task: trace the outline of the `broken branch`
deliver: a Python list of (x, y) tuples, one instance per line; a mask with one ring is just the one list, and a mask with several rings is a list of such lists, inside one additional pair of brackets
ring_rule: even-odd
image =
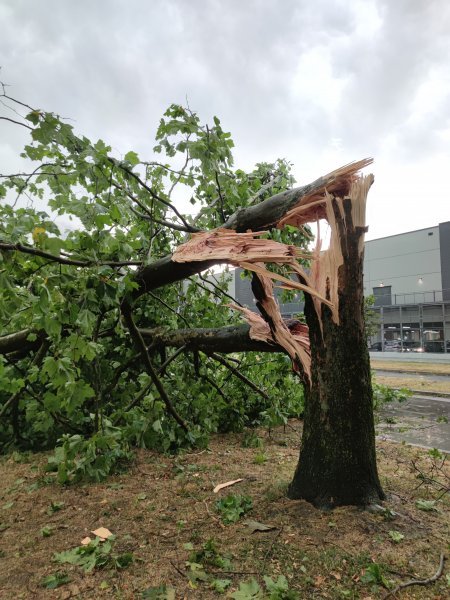
[(152, 381), (156, 388), (169, 413), (182, 428), (183, 430), (187, 432), (188, 428), (185, 422), (178, 414), (165, 390), (159, 377), (153, 365), (144, 340), (134, 321), (132, 314), (131, 306), (126, 300), (122, 304), (121, 309), (124, 320), (130, 332), (131, 337), (136, 347), (140, 352), (145, 365)]
[(445, 555), (441, 552), (440, 558), (439, 567), (434, 575), (426, 579), (419, 580), (413, 579), (404, 583), (400, 584), (395, 588), (387, 593), (382, 600), (385, 600), (391, 596), (393, 596), (399, 591), (408, 587), (415, 586), (413, 585), (425, 586), (435, 582), (440, 578), (443, 572), (444, 563), (445, 559)]

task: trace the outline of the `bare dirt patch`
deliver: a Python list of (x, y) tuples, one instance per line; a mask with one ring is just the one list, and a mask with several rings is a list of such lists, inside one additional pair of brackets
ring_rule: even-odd
[[(127, 473), (109, 479), (104, 483), (61, 487), (42, 471), (46, 455), (14, 456), (0, 462), (2, 489), (0, 496), (0, 595), (2, 599), (46, 598), (53, 599), (76, 598), (141, 598), (144, 590), (164, 584), (173, 588), (177, 599), (220, 598), (237, 589), (240, 583), (255, 578), (263, 588), (263, 574), (275, 579), (282, 573), (300, 598), (360, 598), (365, 600), (383, 598), (387, 592), (386, 586), (393, 586), (412, 577), (425, 578), (436, 572), (441, 552), (448, 553), (450, 534), (450, 505), (448, 497), (433, 481), (440, 478), (448, 484), (450, 469), (445, 461), (441, 471), (432, 470), (436, 460), (425, 451), (387, 442), (378, 442), (378, 457), (382, 482), (388, 497), (382, 508), (374, 511), (343, 507), (327, 513), (315, 509), (306, 502), (286, 499), (285, 491), (297, 462), (300, 424), (294, 421), (293, 427), (272, 432), (258, 431), (253, 437), (255, 447), (243, 447), (248, 434), (214, 436), (207, 451), (167, 457), (148, 451), (138, 451), (136, 461)], [(79, 566), (55, 564), (54, 553), (74, 549), (93, 530), (102, 525), (115, 534), (114, 553), (133, 553), (134, 562), (126, 569), (96, 569), (86, 574)], [(253, 509), (234, 524), (224, 525), (215, 502), (229, 494), (251, 496)], [(406, 588), (396, 598), (444, 599), (449, 597), (447, 563), (443, 575), (431, 586)], [(65, 572), (69, 582), (54, 590), (42, 588), (42, 579), (57, 572)], [(209, 540), (225, 562), (199, 558)], [(191, 564), (196, 552), (209, 581), (196, 580)], [(244, 522), (247, 518), (276, 527), (267, 531), (253, 532)], [(244, 480), (214, 495), (213, 489), (217, 484), (240, 478)], [(211, 587), (217, 579), (231, 581), (224, 595)], [(417, 500), (432, 501), (430, 512), (418, 509)], [(378, 571), (371, 565), (378, 565), (383, 580), (370, 581), (370, 574)], [(429, 482), (420, 473), (433, 475)]]

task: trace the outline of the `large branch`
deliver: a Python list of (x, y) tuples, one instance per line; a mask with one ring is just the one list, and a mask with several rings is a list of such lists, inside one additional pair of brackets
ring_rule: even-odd
[[(261, 352), (286, 352), (283, 348), (275, 343), (270, 343), (250, 338), (250, 325), (245, 324), (241, 325), (213, 328), (184, 329), (166, 331), (159, 329), (150, 329), (140, 328), (139, 332), (146, 341), (152, 341), (153, 345), (177, 348), (184, 347), (188, 350), (202, 351), (206, 354), (218, 353), (228, 353), (254, 351)], [(299, 322), (293, 319), (284, 321), (289, 329), (294, 328)]]
[[(248, 230), (258, 231), (279, 225), (288, 214), (288, 220), (300, 224), (307, 220), (326, 216), (326, 205), (327, 193), (338, 193), (342, 198), (347, 195), (353, 178), (358, 171), (371, 163), (373, 159), (365, 159), (348, 165), (320, 178), (308, 185), (278, 194), (260, 203), (237, 211), (222, 227), (242, 233)], [(133, 294), (134, 300), (147, 292), (187, 278), (211, 267), (224, 262), (224, 260), (204, 260), (188, 262), (174, 262), (170, 254), (137, 270), (134, 279), (138, 286)], [(0, 354), (12, 351), (10, 346), (15, 345), (16, 335), (25, 342), (26, 338), (22, 332), (8, 336), (0, 337)], [(293, 209), (297, 211), (296, 215), (290, 216)], [(301, 215), (297, 214), (301, 205)], [(271, 347), (271, 352), (275, 346)]]
[(45, 332), (38, 332), (37, 335), (37, 339), (33, 341), (28, 341), (28, 335), (36, 333), (31, 329), (27, 329), (1, 336), (0, 337), (0, 355), (5, 354), (9, 354), (15, 352), (28, 351), (40, 346), (42, 340), (45, 336)]
[[(360, 170), (371, 163), (373, 159), (363, 159), (332, 172), (305, 186), (286, 191), (275, 195), (258, 204), (241, 209), (232, 215), (221, 227), (234, 230), (239, 233), (243, 233), (248, 230), (259, 231), (276, 226), (290, 210), (302, 203), (306, 206), (310, 205), (313, 212), (319, 218), (325, 216), (325, 192), (347, 192), (351, 178)], [(172, 261), (172, 255), (168, 255), (138, 270), (134, 278), (139, 287), (134, 292), (135, 299), (149, 291), (179, 281), (223, 262), (218, 260), (209, 260), (186, 263), (177, 263)]]

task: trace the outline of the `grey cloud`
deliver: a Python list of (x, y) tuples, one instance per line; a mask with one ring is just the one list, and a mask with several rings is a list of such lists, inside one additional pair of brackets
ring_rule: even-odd
[[(0, 17), (4, 25), (0, 39), (1, 79), (13, 84), (12, 93), (32, 104), (74, 119), (76, 129), (93, 138), (102, 137), (121, 153), (133, 148), (149, 156), (159, 116), (170, 103), (186, 101), (206, 120), (216, 113), (235, 138), (237, 159), (249, 167), (253, 162), (283, 156), (306, 168), (328, 153), (335, 138), (342, 139), (342, 163), (366, 155), (384, 156), (387, 138), (394, 137), (398, 160), (419, 161), (423, 152), (443, 151), (442, 126), (448, 127), (449, 99), (447, 95), (419, 119), (414, 118), (414, 96), (433, 68), (445, 64), (449, 55), (449, 3), (445, 0), (319, 0), (315, 2), (294, 0), (153, 0), (79, 0), (75, 2), (56, 0), (4, 0), (0, 5)], [(320, 56), (316, 71), (306, 70), (307, 80), (298, 81), (298, 70), (308, 56)], [(10, 151), (1, 146), (2, 163), (11, 163)], [(14, 145), (15, 134), (11, 132), (10, 145)]]
[[(404, 125), (412, 114), (413, 99), (420, 86), (427, 78), (433, 65), (445, 62), (450, 50), (449, 28), (450, 5), (443, 0), (432, 2), (401, 0), (394, 2), (378, 2), (377, 6), (382, 22), (381, 27), (373, 37), (365, 40), (363, 31), (355, 31), (356, 39), (354, 43), (337, 47), (334, 56), (334, 66), (337, 72), (348, 77), (348, 83), (343, 95), (339, 115), (342, 137), (349, 137), (355, 141), (355, 147), (359, 148), (358, 138), (368, 137), (374, 140), (377, 151), (383, 143), (383, 137), (393, 133), (398, 136), (399, 147), (404, 146), (410, 155), (421, 152), (421, 145), (408, 146), (408, 138), (416, 137), (413, 124)], [(444, 121), (449, 113), (449, 97), (446, 102), (437, 106), (428, 123), (421, 122), (420, 133), (425, 144), (432, 146), (436, 143), (436, 127)]]

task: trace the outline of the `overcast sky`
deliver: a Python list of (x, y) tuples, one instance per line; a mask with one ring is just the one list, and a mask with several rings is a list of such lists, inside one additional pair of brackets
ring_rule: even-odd
[[(188, 102), (204, 121), (217, 114), (234, 139), (236, 165), (248, 169), (258, 161), (287, 157), (294, 165), (296, 179), (301, 185), (347, 162), (369, 156), (375, 157), (375, 183), (369, 195), (367, 240), (450, 221), (450, 207), (447, 175), (450, 168), (450, 2), (446, 0), (128, 0), (0, 0), (0, 79), (10, 85), (9, 93), (32, 105), (72, 118), (77, 132), (109, 142), (119, 154), (134, 148), (142, 157), (150, 158), (158, 119), (169, 104)], [(10, 123), (0, 125), (0, 173), (12, 168), (21, 140)]]

